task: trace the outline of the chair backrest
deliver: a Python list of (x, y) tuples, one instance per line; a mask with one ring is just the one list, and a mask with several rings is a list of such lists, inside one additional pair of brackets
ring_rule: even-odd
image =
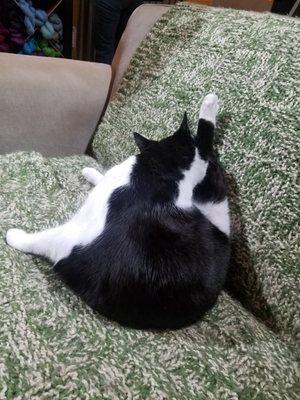
[(88, 143), (96, 127), (107, 98), (111, 77), (111, 67), (107, 65), (71, 60), (29, 56), (0, 53), (0, 155), (20, 150), (25, 151), (36, 150), (47, 156), (57, 156), (84, 153)]
[(166, 12), (168, 11), (171, 6), (163, 4), (145, 4), (140, 6), (134, 11), (129, 20), (117, 48), (112, 64), (112, 81), (110, 99), (113, 97), (117, 90), (120, 82), (127, 68), (134, 53), (144, 38), (158, 19)]

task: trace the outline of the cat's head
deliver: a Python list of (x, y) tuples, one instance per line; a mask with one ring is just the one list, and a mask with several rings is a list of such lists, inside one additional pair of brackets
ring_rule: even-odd
[(134, 133), (134, 139), (137, 146), (140, 151), (140, 160), (143, 160), (153, 167), (153, 168), (158, 167), (163, 170), (162, 172), (166, 173), (180, 169), (181, 170), (188, 169), (195, 156), (195, 152), (197, 145), (188, 124), (187, 114), (185, 113), (179, 129), (172, 135), (158, 141), (149, 139), (138, 133)]
[(186, 112), (178, 130), (172, 135), (161, 140), (157, 141), (148, 139), (137, 133), (134, 134), (135, 141), (140, 151), (136, 158), (137, 161), (132, 175), (132, 179), (141, 196), (148, 198), (151, 196), (154, 201), (162, 202), (172, 200), (178, 192), (178, 182), (185, 178), (186, 183), (186, 188), (190, 190), (205, 177), (207, 172), (209, 163), (212, 161), (216, 168), (216, 161), (213, 149), (213, 135), (214, 127), (212, 123), (203, 119), (199, 119), (197, 134), (194, 136), (189, 128)]

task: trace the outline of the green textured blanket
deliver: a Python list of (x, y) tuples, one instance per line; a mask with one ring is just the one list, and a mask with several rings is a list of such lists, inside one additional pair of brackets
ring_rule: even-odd
[(218, 150), (228, 175), (233, 223), (233, 254), (227, 292), (222, 294), (215, 308), (198, 324), (179, 331), (162, 333), (137, 331), (121, 327), (96, 315), (57, 279), (45, 261), (16, 251), (6, 246), (4, 239), (6, 230), (11, 227), (22, 227), (29, 230), (41, 229), (65, 220), (81, 203), (89, 188), (80, 173), (83, 166), (99, 164), (87, 157), (70, 157), (63, 159), (46, 159), (35, 153), (17, 153), (0, 158), (0, 399), (213, 399), (271, 399), (296, 399), (299, 393), (296, 341), (299, 324), (299, 222), (297, 180), (297, 170), (299, 166), (299, 96), (296, 92), (299, 87), (299, 21), (275, 16), (193, 6), (179, 5), (171, 9), (155, 26), (134, 57), (115, 100), (111, 103), (94, 141), (94, 151), (100, 163), (106, 167), (119, 161), (136, 150), (130, 133), (135, 130), (154, 138), (165, 136), (176, 128), (184, 110), (188, 111), (191, 125), (195, 126), (200, 102), (204, 95), (214, 90), (222, 101), (218, 132)]
[(135, 151), (132, 135), (132, 131), (142, 132), (152, 138), (161, 137), (174, 131), (179, 125), (184, 110), (188, 111), (191, 126), (196, 127), (200, 102), (207, 93), (214, 92), (219, 96), (222, 105), (219, 115), (218, 147), (222, 162), (228, 174), (228, 182), (231, 193), (231, 209), (234, 222), (234, 250), (230, 284), (232, 291), (246, 307), (271, 328), (282, 333), (297, 333), (299, 318), (299, 241), (300, 237), (299, 188), (296, 183), (299, 166), (300, 142), (299, 138), (300, 122), (300, 48), (299, 44), (300, 28), (299, 20), (283, 18), (269, 14), (261, 14), (183, 5), (174, 8), (158, 22), (137, 53), (124, 79), (118, 94), (108, 111), (94, 143), (94, 150), (101, 163), (107, 166), (120, 161)]

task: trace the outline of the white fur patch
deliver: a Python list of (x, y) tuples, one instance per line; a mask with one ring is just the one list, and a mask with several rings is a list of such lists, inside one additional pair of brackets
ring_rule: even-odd
[(85, 177), (93, 183), (99, 183), (95, 187), (89, 194), (85, 202), (81, 208), (70, 221), (60, 226), (37, 233), (27, 233), (18, 229), (11, 229), (7, 232), (6, 239), (9, 245), (21, 251), (47, 257), (55, 263), (69, 255), (74, 247), (78, 245), (86, 245), (90, 243), (101, 234), (104, 228), (108, 209), (108, 200), (115, 189), (129, 184), (131, 172), (136, 161), (136, 157), (132, 156), (122, 163), (112, 168), (103, 176), (95, 170), (88, 169), (84, 169), (83, 173)]
[(219, 108), (219, 101), (217, 95), (213, 94), (208, 94), (204, 99), (201, 105), (199, 113), (199, 119), (203, 119), (213, 123), (214, 126), (216, 126), (216, 118)]
[(204, 161), (200, 156), (197, 149), (195, 151), (195, 156), (189, 170), (184, 171), (184, 177), (179, 183), (179, 193), (176, 202), (176, 206), (182, 208), (189, 208), (193, 206), (193, 202), (192, 200), (194, 187), (202, 181), (205, 177), (208, 165), (208, 162)]
[(102, 181), (103, 176), (100, 172), (93, 168), (87, 168), (89, 167), (83, 168), (82, 173), (82, 174), (88, 182), (94, 185), (95, 186), (100, 183), (101, 179)]
[(206, 217), (209, 221), (224, 233), (229, 236), (230, 232), (230, 221), (229, 212), (228, 201), (226, 198), (224, 201), (216, 203), (211, 202), (203, 203), (194, 203), (197, 207)]

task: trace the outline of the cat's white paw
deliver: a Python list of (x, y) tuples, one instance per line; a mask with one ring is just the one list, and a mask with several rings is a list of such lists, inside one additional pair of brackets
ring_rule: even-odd
[(210, 93), (204, 97), (203, 104), (204, 106), (212, 109), (216, 112), (218, 111), (219, 107), (219, 100), (217, 95), (213, 93)]
[(7, 232), (6, 237), (6, 241), (8, 245), (18, 250), (23, 251), (27, 251), (28, 241), (28, 234), (24, 231), (20, 229), (9, 229)]
[(199, 119), (201, 118), (211, 122), (215, 125), (216, 123), (216, 118), (219, 108), (219, 100), (216, 94), (211, 93), (211, 94), (206, 95), (201, 105), (199, 115)]
[(104, 176), (94, 168), (85, 167), (84, 169), (83, 167), (82, 173), (83, 177), (89, 182), (94, 185), (97, 185), (102, 178)]

